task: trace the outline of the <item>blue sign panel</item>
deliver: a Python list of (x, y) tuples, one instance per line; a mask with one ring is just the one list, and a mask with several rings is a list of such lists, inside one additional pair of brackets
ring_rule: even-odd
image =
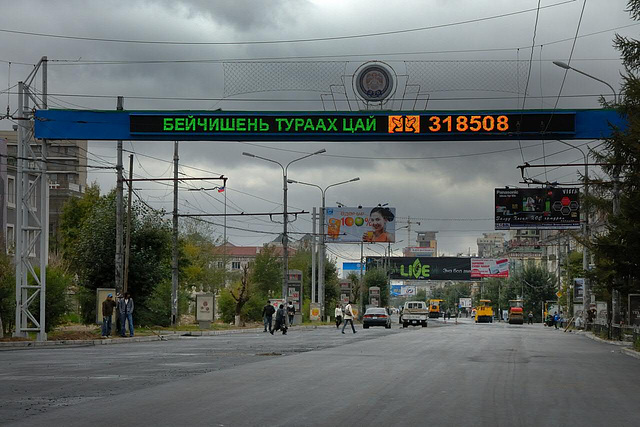
[(139, 111), (36, 110), (35, 133), (36, 138), (78, 140), (178, 140), (225, 141), (229, 140), (280, 141), (315, 141), (320, 140), (343, 141), (365, 140), (378, 141), (484, 140), (547, 139), (557, 138), (570, 139), (597, 139), (609, 136), (611, 132), (610, 125), (626, 126), (620, 116), (614, 110), (550, 110), (401, 112), (264, 112)]

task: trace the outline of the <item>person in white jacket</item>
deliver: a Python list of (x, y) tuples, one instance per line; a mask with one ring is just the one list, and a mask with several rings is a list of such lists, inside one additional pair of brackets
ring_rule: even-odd
[(342, 322), (343, 318), (343, 311), (340, 304), (338, 304), (340, 303), (336, 304), (335, 312), (335, 316), (336, 328), (340, 328), (339, 327)]
[(344, 313), (344, 322), (342, 330), (343, 335), (345, 333), (344, 330), (347, 324), (350, 322), (354, 335), (356, 332), (355, 327), (353, 321), (354, 316), (353, 314), (351, 301), (350, 301), (345, 308)]

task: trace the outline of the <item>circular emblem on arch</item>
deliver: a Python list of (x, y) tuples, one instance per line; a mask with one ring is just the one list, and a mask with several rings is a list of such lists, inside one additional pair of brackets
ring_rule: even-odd
[(395, 73), (391, 67), (384, 63), (380, 62), (368, 62), (359, 67), (354, 74), (353, 83), (355, 91), (364, 101), (377, 102), (383, 101), (392, 95), (395, 85)]

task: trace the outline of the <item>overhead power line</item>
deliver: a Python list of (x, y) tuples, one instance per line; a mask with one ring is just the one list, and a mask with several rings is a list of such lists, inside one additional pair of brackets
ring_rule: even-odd
[[(456, 26), (509, 17), (535, 11), (539, 8), (533, 8), (513, 12), (437, 25), (380, 32), (350, 35), (294, 39), (270, 40), (238, 41), (234, 42), (229, 41), (215, 42), (175, 41), (143, 40), (103, 38), (80, 36), (75, 36), (4, 29), (0, 29), (0, 32), (39, 37), (86, 41), (93, 41), (113, 43), (168, 45), (222, 46), (280, 44), (331, 41), (366, 38), (410, 33)], [(542, 7), (541, 9), (551, 8), (575, 2), (577, 0), (567, 0)]]

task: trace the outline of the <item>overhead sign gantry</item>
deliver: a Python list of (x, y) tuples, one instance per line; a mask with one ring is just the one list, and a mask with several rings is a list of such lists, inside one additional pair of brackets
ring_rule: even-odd
[(278, 141), (354, 141), (359, 140), (382, 141), (494, 140), (545, 139), (599, 139), (611, 135), (611, 125), (623, 126), (622, 118), (613, 110), (564, 110), (397, 112), (263, 112), (143, 111), (51, 110), (36, 110), (35, 133), (37, 138), (55, 139), (124, 140), (204, 140), (223, 141), (227, 140)]

